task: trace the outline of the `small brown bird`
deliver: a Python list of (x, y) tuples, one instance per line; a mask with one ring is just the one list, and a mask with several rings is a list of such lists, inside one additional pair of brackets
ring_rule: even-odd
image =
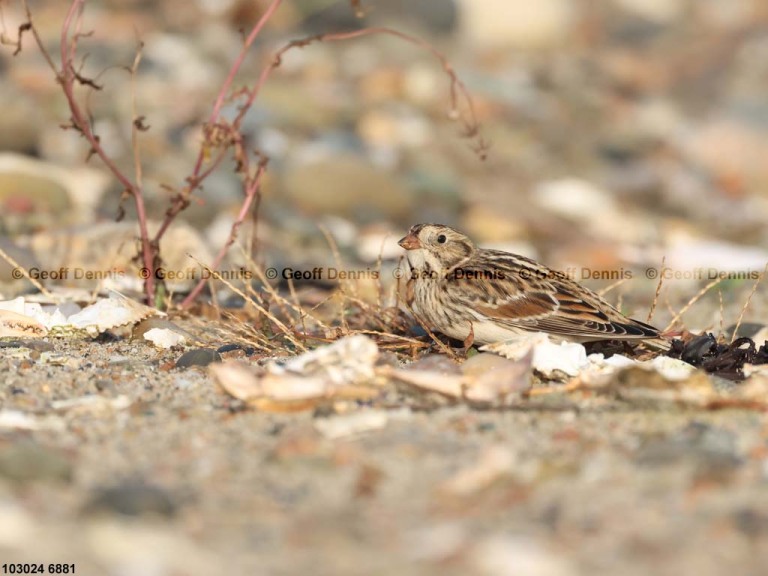
[(474, 342), (489, 343), (512, 339), (529, 332), (545, 332), (564, 339), (576, 342), (613, 339), (630, 340), (657, 340), (650, 343), (656, 347), (667, 347), (658, 330), (650, 325), (627, 317), (595, 293), (560, 273), (525, 257), (502, 251), (476, 248), (469, 238), (448, 226), (437, 224), (417, 224), (398, 243), (406, 250), (411, 272), (407, 286), (407, 300), (414, 312), (428, 327), (455, 339), (462, 340), (467, 348)]

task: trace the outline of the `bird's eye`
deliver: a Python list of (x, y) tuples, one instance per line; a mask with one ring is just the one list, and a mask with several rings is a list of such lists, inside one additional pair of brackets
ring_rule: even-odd
[(447, 238), (445, 234), (440, 234), (437, 238), (437, 242), (441, 244), (444, 244), (447, 240)]

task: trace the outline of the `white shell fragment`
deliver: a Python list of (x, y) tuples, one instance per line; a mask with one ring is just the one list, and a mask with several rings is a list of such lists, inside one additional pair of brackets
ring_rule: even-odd
[(333, 384), (340, 385), (359, 384), (374, 377), (374, 365), (378, 357), (378, 347), (372, 339), (363, 335), (353, 335), (341, 339), (329, 345), (321, 347), (301, 355), (282, 364), (272, 363), (267, 366), (268, 372), (278, 375), (289, 373), (307, 376), (317, 376)]
[(258, 377), (248, 365), (238, 361), (231, 360), (219, 363), (213, 363), (208, 366), (208, 370), (214, 380), (229, 394), (235, 398), (246, 402), (261, 395), (262, 391)]
[(186, 344), (187, 340), (185, 336), (173, 330), (165, 328), (153, 328), (144, 333), (143, 338), (159, 348), (165, 349), (169, 349), (175, 346)]
[[(0, 302), (0, 336), (43, 336), (54, 329), (60, 332), (71, 332), (84, 331), (90, 335), (94, 336), (113, 328), (136, 323), (152, 315), (166, 315), (160, 311), (125, 297), (113, 290), (108, 298), (103, 298), (82, 309), (72, 302), (62, 303), (54, 307), (50, 306), (43, 307), (39, 303), (29, 302), (20, 297), (13, 300)], [(11, 331), (20, 329), (27, 332), (22, 334), (15, 334)], [(10, 315), (16, 313), (16, 318)]]
[(481, 350), (495, 353), (513, 360), (519, 360), (532, 351), (532, 365), (535, 370), (547, 377), (551, 377), (558, 371), (570, 376), (575, 376), (589, 365), (585, 349), (581, 344), (569, 342), (553, 343), (547, 334), (541, 333), (535, 333), (516, 339), (483, 346)]
[(35, 415), (16, 410), (4, 409), (0, 411), (0, 430), (46, 430), (61, 431), (66, 427), (64, 422), (61, 418), (54, 416), (45, 416)]
[(364, 433), (382, 429), (386, 427), (390, 416), (386, 410), (380, 410), (370, 409), (342, 415), (316, 419), (314, 423), (315, 428), (325, 437), (331, 439), (336, 439), (364, 434)]
[(368, 336), (354, 335), (306, 353), (281, 364), (274, 362), (267, 365), (266, 370), (258, 370), (243, 362), (233, 361), (211, 364), (208, 369), (213, 378), (227, 393), (243, 401), (257, 404), (261, 400), (287, 403), (319, 399), (329, 397), (371, 380), (374, 376), (374, 365), (378, 355), (378, 346)]
[(52, 409), (56, 411), (63, 411), (97, 415), (111, 412), (124, 410), (130, 407), (132, 403), (131, 399), (125, 395), (119, 395), (113, 398), (107, 398), (93, 394), (51, 402)]
[(48, 332), (46, 328), (34, 319), (24, 315), (12, 311), (0, 309), (0, 338), (10, 337), (33, 338), (44, 337)]
[(515, 400), (531, 388), (531, 362), (532, 354), (528, 354), (517, 362), (491, 354), (481, 353), (469, 359), (456, 369), (453, 365), (440, 366), (437, 362), (423, 362), (401, 369), (382, 367), (379, 373), (420, 389), (441, 394), (454, 398), (461, 398), (473, 402), (495, 405), (505, 405)]
[(77, 329), (84, 329), (90, 334), (95, 335), (119, 326), (134, 324), (154, 314), (165, 315), (155, 309), (127, 298), (116, 292), (112, 292), (109, 298), (100, 300), (66, 319), (67, 325)]

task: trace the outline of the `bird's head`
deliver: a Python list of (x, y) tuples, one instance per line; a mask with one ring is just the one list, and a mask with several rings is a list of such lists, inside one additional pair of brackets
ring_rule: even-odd
[(456, 267), (469, 258), (475, 252), (475, 246), (469, 238), (450, 227), (439, 224), (417, 224), (410, 229), (408, 234), (397, 243), (407, 251), (407, 256), (410, 266), (416, 270), (423, 270), (441, 272), (445, 272)]

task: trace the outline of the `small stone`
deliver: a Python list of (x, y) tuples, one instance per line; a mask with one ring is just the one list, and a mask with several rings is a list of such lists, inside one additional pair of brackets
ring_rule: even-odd
[(141, 483), (128, 482), (114, 486), (103, 488), (96, 491), (84, 508), (85, 512), (89, 514), (104, 513), (115, 513), (127, 516), (136, 516), (155, 515), (165, 517), (173, 517), (179, 508), (175, 498), (166, 489)]
[(13, 444), (0, 451), (0, 476), (16, 484), (24, 484), (35, 481), (68, 482), (72, 479), (72, 463), (60, 452), (33, 442), (24, 440)]
[(536, 2), (530, 2), (526, 0), (461, 0), (459, 4), (460, 8), (460, 31), (463, 38), (469, 45), (480, 49), (533, 48), (562, 44), (574, 26), (574, 5), (566, 0), (540, 0)]
[(176, 368), (188, 368), (194, 366), (206, 366), (214, 362), (222, 362), (222, 357), (216, 350), (205, 348), (199, 348), (184, 353), (176, 362)]
[(0, 348), (26, 348), (40, 352), (52, 352), (55, 348), (52, 343), (42, 340), (10, 340), (0, 342)]
[(414, 208), (412, 196), (404, 185), (394, 174), (378, 168), (363, 158), (351, 155), (339, 155), (331, 159), (319, 160), (298, 165), (287, 171), (284, 182), (286, 195), (301, 209), (311, 214), (331, 214), (370, 221), (383, 216), (404, 220), (410, 219)]

